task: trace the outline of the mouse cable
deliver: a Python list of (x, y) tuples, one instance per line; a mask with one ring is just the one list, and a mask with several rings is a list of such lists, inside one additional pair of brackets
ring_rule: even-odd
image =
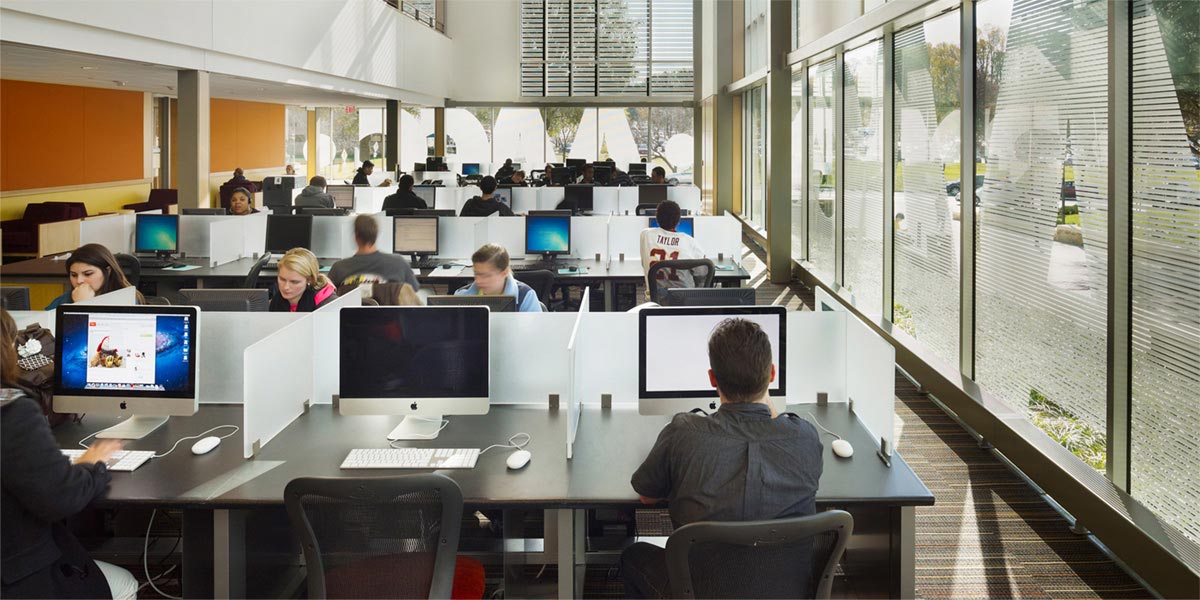
[(143, 566), (147, 581), (153, 590), (162, 596), (174, 600), (183, 600), (182, 598), (170, 595), (159, 589), (155, 583), (156, 579), (160, 578), (166, 574), (165, 572), (156, 577), (151, 576), (148, 564), (148, 545), (152, 526), (158, 509), (155, 509), (152, 514), (147, 527), (142, 558)]
[(219, 425), (197, 435), (184, 437), (177, 440), (170, 450), (160, 455), (156, 453), (152, 458), (163, 458), (170, 454), (177, 448), (179, 444), (186, 440), (198, 439), (204, 437), (208, 434), (219, 429), (228, 428), (232, 427), (234, 431), (219, 438), (223, 440), (236, 434), (241, 429), (235, 425)]
[[(480, 455), (494, 448), (513, 448), (518, 450), (522, 450), (531, 442), (531, 438), (530, 434), (524, 432), (520, 432), (510, 437), (507, 444), (497, 444), (489, 446), (480, 451)], [(517, 443), (517, 439), (523, 436), (524, 441)]]
[(844, 439), (839, 435), (824, 427), (814, 415), (810, 411), (807, 414), (815, 425), (827, 434), (832, 436), (838, 439)]
[(88, 440), (104, 432), (114, 428), (126, 422), (125, 421), (121, 421), (111, 426), (107, 427), (92, 433), (81, 439), (78, 443), (79, 446), (85, 449), (85, 450), (90, 448), (84, 443)]

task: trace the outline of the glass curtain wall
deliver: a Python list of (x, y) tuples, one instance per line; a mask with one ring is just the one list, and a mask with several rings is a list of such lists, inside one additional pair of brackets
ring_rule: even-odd
[(791, 214), (792, 258), (800, 262), (805, 256), (804, 246), (805, 236), (803, 225), (805, 170), (803, 161), (805, 140), (803, 133), (805, 115), (803, 111), (804, 85), (803, 71), (799, 71), (793, 74), (791, 93), (792, 97), (791, 144)]
[(845, 53), (843, 78), (844, 144), (845, 153), (844, 188), (844, 284), (854, 295), (857, 307), (866, 314), (878, 316), (882, 313), (883, 208), (882, 122), (883, 100), (883, 57), (881, 41), (875, 41)]
[(297, 174), (304, 175), (307, 167), (308, 111), (304, 107), (296, 106), (286, 106), (286, 116), (285, 139), (284, 145), (285, 151), (285, 163), (293, 165)]
[(743, 94), (743, 146), (743, 189), (742, 216), (755, 228), (765, 233), (766, 193), (766, 86), (759, 86), (749, 90)]
[(807, 193), (809, 230), (808, 235), (808, 257), (814, 272), (825, 282), (832, 283), (836, 272), (835, 259), (835, 223), (837, 130), (835, 119), (835, 81), (836, 59), (831, 59), (809, 68), (809, 80), (807, 101), (809, 131)]

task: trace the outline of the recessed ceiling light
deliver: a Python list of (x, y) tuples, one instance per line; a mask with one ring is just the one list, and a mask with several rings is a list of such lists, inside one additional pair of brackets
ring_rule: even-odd
[(260, 87), (255, 89), (258, 91), (261, 92), (265, 91), (265, 88)]
[(93, 70), (97, 70), (98, 68), (99, 67), (91, 66), (82, 66), (81, 69), (87, 71)]
[(123, 87), (127, 85), (127, 81), (114, 80), (113, 82), (117, 85)]

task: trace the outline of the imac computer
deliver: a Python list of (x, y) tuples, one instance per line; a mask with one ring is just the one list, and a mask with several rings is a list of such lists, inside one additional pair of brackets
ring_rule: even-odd
[[(694, 238), (694, 219), (691, 217), (681, 217), (680, 221), (676, 229), (677, 232), (686, 234)], [(657, 219), (654, 217), (649, 217), (649, 227), (654, 228), (658, 227)]]
[(340, 358), (339, 409), (341, 415), (403, 415), (402, 422), (389, 434), (388, 439), (432, 440), (438, 436), (444, 415), (479, 415), (488, 413), (490, 377), (489, 348), (489, 309), (479, 306), (409, 307), (347, 307), (340, 311)]
[(426, 185), (414, 185), (412, 189), (414, 194), (424, 200), (428, 208), (434, 208), (435, 204), (436, 186)]
[(715, 287), (713, 288), (663, 288), (659, 294), (659, 302), (662, 306), (679, 307), (714, 306), (754, 306), (756, 302), (756, 289), (749, 287)]
[(516, 297), (508, 295), (489, 296), (479, 295), (432, 295), (427, 298), (427, 306), (487, 306), (491, 312), (517, 312)]
[(116, 426), (98, 433), (97, 438), (138, 439), (160, 427), (169, 416), (191, 416), (198, 408), (197, 364), (199, 328), (197, 308), (188, 306), (126, 306), (62, 305), (57, 312), (53, 406), (56, 412), (105, 414), (131, 417)]
[(393, 218), (393, 254), (409, 254), (414, 264), (422, 258), (438, 254), (439, 216), (398, 216)]
[(300, 247), (312, 250), (313, 215), (277, 215), (268, 215), (266, 231), (266, 252), (281, 255), (293, 248)]
[(158, 261), (169, 261), (172, 255), (178, 253), (179, 237), (179, 215), (143, 214), (138, 214), (135, 221), (135, 253), (140, 254), (153, 254)]
[(462, 163), (462, 174), (465, 176), (476, 176), (481, 175), (481, 163)]
[(643, 184), (638, 186), (638, 204), (652, 204), (656, 205), (661, 202), (667, 200), (667, 185), (663, 184)]
[(230, 288), (226, 289), (212, 288), (179, 290), (186, 304), (199, 307), (202, 311), (225, 312), (267, 312), (269, 307), (269, 294), (267, 289), (261, 288)]
[(786, 308), (781, 306), (752, 306), (740, 307), (724, 306), (701, 308), (645, 308), (639, 314), (639, 413), (645, 415), (667, 415), (702, 408), (710, 411), (718, 409), (719, 395), (707, 376), (710, 365), (707, 351), (709, 336), (719, 323), (729, 318), (740, 318), (752, 321), (760, 325), (771, 341), (776, 377), (768, 386), (770, 397), (782, 400), (786, 395)]
[(565, 200), (569, 205), (573, 205), (575, 210), (581, 213), (591, 213), (594, 206), (594, 186), (589, 184), (576, 184), (566, 186), (564, 193)]
[(335, 208), (351, 210), (354, 208), (354, 200), (355, 186), (349, 185), (328, 185), (326, 189), (327, 193), (334, 199)]
[(571, 217), (567, 215), (546, 216), (540, 215), (529, 215), (525, 217), (526, 233), (526, 254), (539, 254), (548, 259), (561, 255), (570, 255), (570, 245)]

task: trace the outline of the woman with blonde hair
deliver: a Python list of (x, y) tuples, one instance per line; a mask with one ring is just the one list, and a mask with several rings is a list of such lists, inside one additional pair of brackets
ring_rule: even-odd
[(320, 270), (318, 260), (312, 252), (304, 248), (292, 248), (278, 262), (277, 291), (269, 306), (270, 311), (311, 312), (337, 298), (336, 288)]

